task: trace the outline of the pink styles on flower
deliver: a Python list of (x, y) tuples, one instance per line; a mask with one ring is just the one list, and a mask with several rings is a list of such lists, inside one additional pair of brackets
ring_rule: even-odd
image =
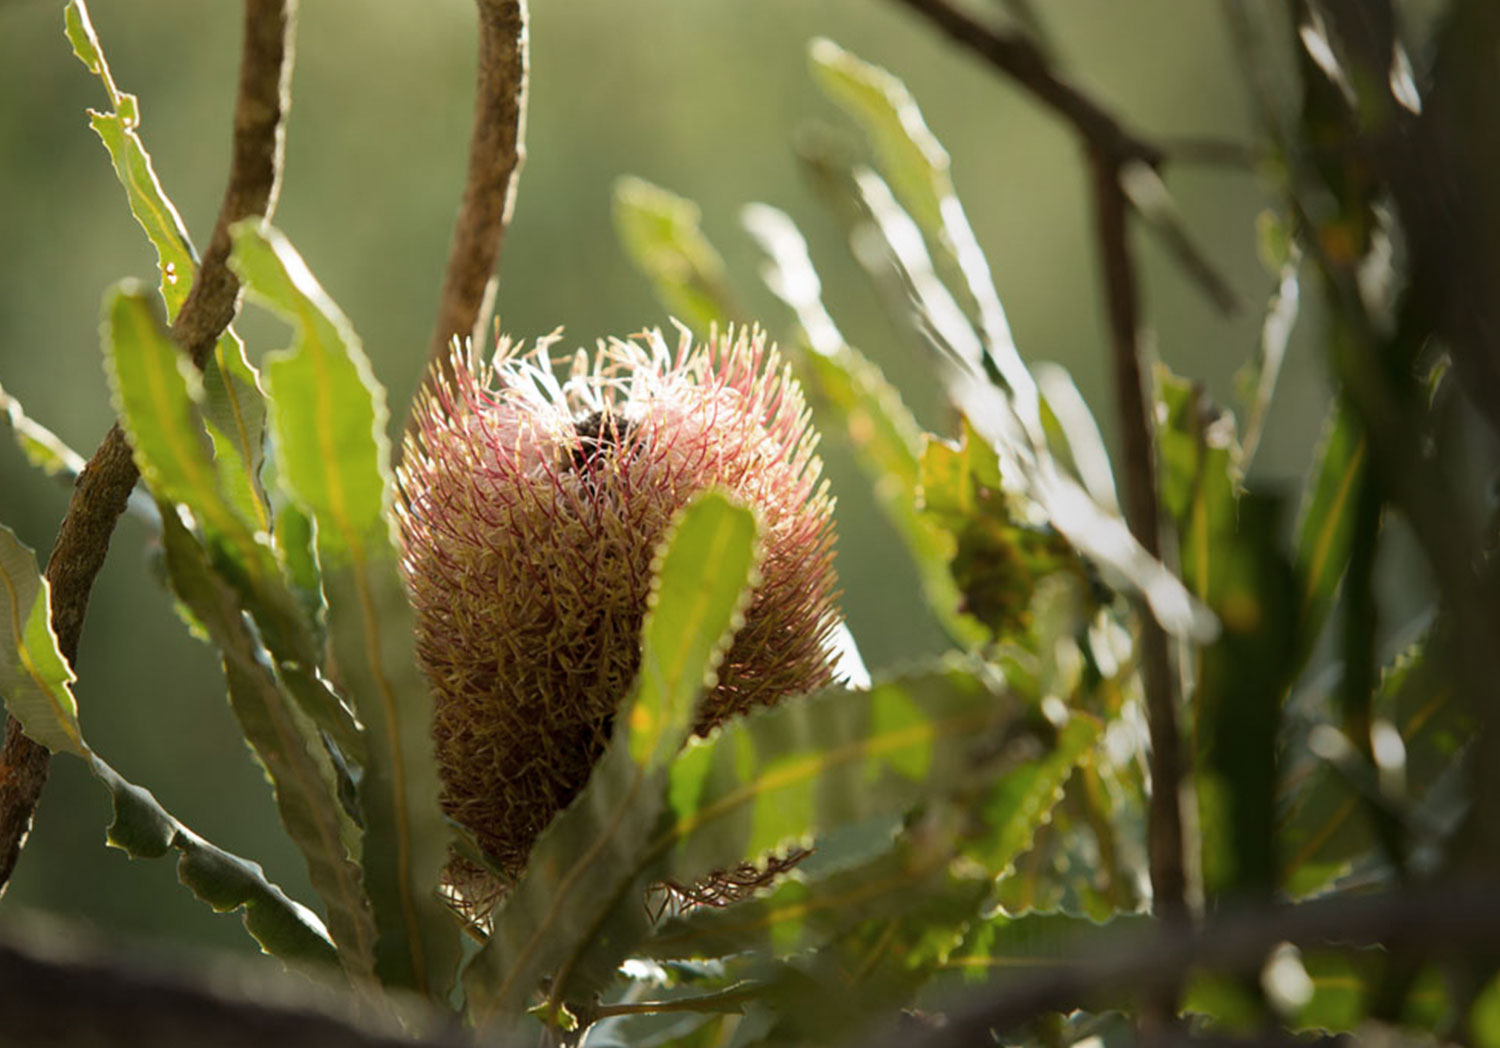
[[(502, 339), (491, 364), (473, 364), (456, 352), (450, 377), (435, 368), (419, 401), (399, 475), (403, 565), (417, 615), (418, 651), (436, 697), (434, 734), (448, 813), (472, 832), (507, 879), (519, 875), (536, 835), (583, 785), (608, 738), (613, 716), (635, 677), (654, 554), (674, 514), (698, 491), (715, 486), (759, 511), (764, 549), (759, 583), (695, 728), (701, 733), (740, 712), (823, 686), (833, 679), (830, 634), (836, 625), (832, 509), (801, 390), (760, 331), (732, 332), (697, 345), (685, 333), (674, 351), (657, 331), (576, 354), (566, 380), (555, 376), (544, 341), (528, 354)], [(449, 868), (456, 894), (473, 894), (474, 869)]]

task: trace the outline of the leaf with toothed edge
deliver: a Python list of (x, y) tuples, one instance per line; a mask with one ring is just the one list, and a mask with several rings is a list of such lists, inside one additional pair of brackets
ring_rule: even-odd
[(293, 325), (292, 348), (268, 356), (264, 373), (271, 392), (271, 427), (276, 439), (280, 485), (314, 523), (335, 676), (353, 700), (365, 730), (365, 764), (358, 795), (365, 819), (364, 874), (378, 929), (375, 970), (385, 984), (411, 987), (434, 999), (445, 1001), (459, 960), (458, 922), (436, 894), (452, 837), (438, 805), (440, 786), (430, 737), (431, 697), (416, 660), (412, 611), (400, 576), (390, 508), (392, 495), (384, 395), (349, 324), (281, 233), (252, 220), (233, 226), (231, 265), (254, 297)]
[[(90, 112), (90, 123), (109, 153), (131, 210), (157, 252), (160, 275), (159, 290), (172, 321), (187, 298), (197, 271), (197, 258), (183, 221), (155, 175), (150, 157), (136, 130), (140, 121), (137, 99), (116, 87), (83, 0), (74, 0), (65, 8), (65, 31), (80, 62), (101, 79), (114, 110), (110, 113)], [(242, 341), (232, 330), (226, 330), (204, 364), (207, 424), (221, 481), (236, 509), (260, 531), (270, 524), (258, 479), (263, 456), (263, 435), (266, 410), (255, 370), (245, 357)]]
[(163, 858), (173, 849), (179, 852), (177, 868), (179, 880), (218, 913), (242, 911), (243, 924), (265, 952), (291, 964), (337, 965), (337, 954), (321, 922), (310, 910), (286, 896), (281, 889), (266, 879), (262, 867), (205, 841), (165, 810), (148, 790), (132, 785), (92, 753), (87, 758), (92, 772), (113, 797), (114, 819), (109, 828), (107, 842), (135, 858)]
[(107, 840), (135, 858), (161, 858), (174, 848), (179, 851), (178, 873), (181, 881), (219, 913), (243, 909), (244, 924), (265, 951), (289, 962), (334, 962), (334, 950), (319, 919), (268, 881), (259, 866), (208, 843), (164, 810), (150, 793), (129, 783), (88, 748), (82, 737), (69, 684), (74, 678), (52, 631), (49, 590), (30, 550), (19, 542), (8, 528), (0, 527), (0, 611), (5, 639), (0, 645), (0, 694), (9, 713), (20, 721), (27, 734), (55, 752), (67, 752), (83, 758), (114, 799), (115, 816)]
[(304, 855), (312, 885), (327, 906), (328, 923), (346, 971), (358, 984), (373, 979), (375, 930), (357, 861), (362, 834), (341, 804), (337, 770), (315, 724), (299, 707), (272, 667), (270, 657), (246, 625), (236, 593), (211, 569), (206, 553), (168, 506), (162, 512), (166, 568), (174, 591), (192, 611), (222, 653), (230, 703), (243, 732), (273, 785), (277, 806), (289, 837)]
[(168, 335), (147, 292), (127, 281), (106, 294), (104, 344), (106, 368), (118, 413), (145, 483), (158, 498), (187, 507), (203, 532), (216, 571), (236, 587), (305, 710), (352, 756), (359, 757), (360, 744), (350, 715), (314, 673), (321, 656), (308, 619), (286, 585), (265, 534), (251, 530), (254, 525), (226, 498), (207, 448), (198, 408), (202, 383)]

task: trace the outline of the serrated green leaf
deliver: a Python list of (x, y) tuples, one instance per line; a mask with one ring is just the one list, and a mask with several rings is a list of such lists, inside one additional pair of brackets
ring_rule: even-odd
[(135, 130), (140, 121), (138, 104), (135, 96), (117, 90), (83, 0), (72, 0), (65, 10), (65, 30), (76, 55), (91, 72), (100, 77), (114, 111), (109, 113), (90, 112), (91, 125), (109, 151), (118, 177), (126, 193), (133, 214), (156, 249), (161, 277), (160, 290), (170, 317), (174, 317), (187, 297), (196, 268), (196, 259), (184, 222), (158, 182), (149, 156)]
[(1041, 826), (1050, 820), (1053, 810), (1062, 799), (1064, 788), (1078, 766), (1086, 760), (1103, 733), (1103, 723), (1090, 715), (1074, 713), (1058, 732), (1056, 738), (1044, 752), (1030, 755), (1020, 766), (1000, 779), (979, 808), (979, 817), (987, 830), (964, 846), (964, 854), (978, 861), (995, 874), (1004, 874), (1033, 843)]
[[(783, 953), (819, 947), (865, 921), (881, 921), (882, 952), (906, 964), (928, 963), (915, 939), (929, 934), (951, 934), (971, 920), (989, 891), (991, 876), (984, 870), (1002, 870), (1023, 850), (1062, 794), (1062, 785), (1099, 736), (1100, 724), (1091, 717), (1074, 717), (1044, 754), (1031, 752), (1029, 744), (1041, 741), (1037, 735), (1019, 734), (1010, 743), (1025, 748), (974, 809), (983, 832), (974, 840), (955, 841), (924, 827), (908, 834), (870, 859), (817, 877), (796, 872), (768, 894), (720, 909), (703, 908), (665, 922), (643, 946), (644, 953), (657, 958), (714, 957), (757, 949)], [(984, 860), (957, 873), (948, 867), (957, 852)], [(936, 906), (950, 917), (939, 921)], [(897, 940), (906, 944), (903, 950), (894, 950)]]
[(325, 903), (329, 926), (346, 972), (358, 983), (373, 979), (375, 929), (358, 864), (350, 857), (358, 854), (361, 834), (341, 805), (337, 772), (315, 724), (298, 706), (273, 669), (269, 655), (246, 626), (237, 593), (211, 570), (207, 554), (167, 506), (163, 509), (165, 559), (172, 587), (201, 623), (222, 655), (231, 705), (242, 730), (272, 784), (283, 825), (307, 863), (311, 883)]
[(379, 934), (376, 969), (383, 983), (412, 987), (437, 999), (445, 1000), (459, 957), (458, 924), (436, 894), (451, 836), (438, 804), (440, 788), (430, 735), (431, 697), (416, 660), (412, 612), (399, 573), (390, 509), (392, 493), (384, 395), (349, 324), (281, 234), (252, 221), (233, 227), (231, 264), (251, 293), (293, 325), (293, 346), (266, 359), (281, 486), (315, 523), (333, 658), (341, 685), (352, 698), (366, 730), (365, 767), (358, 791), (367, 829), (362, 864)]
[(644, 891), (649, 845), (663, 817), (664, 764), (679, 750), (692, 725), (696, 701), (717, 658), (730, 639), (756, 565), (756, 522), (752, 511), (732, 505), (722, 494), (710, 492), (694, 499), (680, 514), (660, 557), (653, 602), (643, 626), (642, 667), (629, 699), (624, 732), (605, 752), (584, 790), (536, 841), (523, 876), (497, 912), (489, 939), (469, 968), (465, 981), (482, 1021), (520, 1014), (544, 976), (553, 972), (552, 1010), (569, 1000), (576, 982), (607, 980), (635, 939), (646, 934), (645, 914), (638, 902), (620, 901)]
[[(166, 305), (168, 321), (176, 317), (188, 295), (197, 270), (197, 256), (181, 218), (156, 177), (148, 154), (136, 131), (140, 118), (136, 99), (116, 88), (82, 0), (74, 0), (65, 11), (66, 32), (79, 60), (101, 78), (115, 113), (90, 113), (91, 123), (109, 152), (132, 211), (158, 253), (159, 291)], [(267, 530), (269, 523), (258, 477), (263, 457), (264, 404), (253, 368), (245, 358), (242, 342), (232, 330), (226, 330), (205, 365), (206, 421), (213, 444), (218, 473), (232, 504), (257, 530)]]
[(701, 212), (695, 203), (640, 178), (628, 177), (617, 180), (613, 195), (613, 215), (617, 236), (631, 262), (649, 279), (658, 298), (674, 316), (702, 336), (715, 326), (721, 329), (738, 316), (727, 285), (723, 260), (700, 230)]
[(115, 815), (108, 832), (107, 842), (135, 858), (162, 858), (175, 848), (179, 853), (177, 868), (179, 880), (218, 913), (242, 911), (242, 922), (264, 951), (288, 963), (338, 964), (336, 952), (317, 916), (269, 881), (259, 865), (223, 850), (200, 837), (165, 810), (149, 792), (128, 782), (98, 757), (91, 754), (87, 757), (91, 770), (112, 796)]
[(189, 506), (207, 529), (233, 539), (251, 541), (246, 525), (222, 497), (195, 403), (201, 399), (201, 379), (171, 340), (148, 295), (137, 283), (126, 281), (109, 290), (104, 299), (104, 355), (115, 406), (146, 484), (159, 498)]
[(1300, 612), (1304, 627), (1299, 662), (1304, 662), (1329, 615), (1349, 557), (1355, 511), (1355, 499), (1366, 470), (1366, 442), (1353, 411), (1341, 397), (1330, 412), (1319, 451), (1304, 488), (1295, 543), (1296, 564), (1301, 586)]
[[(146, 293), (126, 283), (106, 295), (105, 359), (119, 414), (146, 484), (159, 498), (186, 506), (205, 535), (216, 570), (236, 587), (305, 710), (352, 756), (359, 756), (359, 742), (350, 716), (314, 674), (321, 656), (307, 620), (282, 578), (267, 535), (225, 498), (199, 419), (200, 379), (171, 340)], [(258, 506), (258, 496), (248, 500)]]
[(830, 691), (734, 721), (705, 740), (694, 740), (670, 767), (669, 802), (674, 825), (658, 846), (668, 848), (667, 875), (687, 884), (711, 872), (806, 842), (834, 827), (905, 810), (920, 799), (984, 781), (996, 755), (984, 746), (1025, 715), (1018, 700), (989, 686), (957, 661), (938, 672), (880, 683), (867, 692)]
[(723, 653), (754, 580), (758, 558), (756, 517), (751, 510), (734, 505), (722, 494), (710, 492), (695, 498), (682, 512), (665, 544), (642, 633), (640, 669), (628, 718), (631, 759), (650, 770), (658, 769), (679, 751), (693, 722), (696, 702)]
[(0, 661), (0, 695), (9, 713), (19, 721), (28, 736), (55, 752), (70, 752), (82, 757), (88, 752), (80, 731), (76, 702), (69, 687), (76, 678), (61, 653), (51, 625), (50, 587), (38, 568), (33, 551), (20, 542), (10, 529), (0, 524)]

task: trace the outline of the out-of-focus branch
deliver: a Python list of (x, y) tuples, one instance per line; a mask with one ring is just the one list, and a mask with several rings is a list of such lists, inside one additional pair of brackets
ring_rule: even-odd
[[(1096, 234), (1102, 268), (1112, 351), (1115, 393), (1123, 446), (1123, 491), (1126, 516), (1134, 537), (1153, 557), (1160, 557), (1161, 544), (1152, 419), (1140, 364), (1137, 282), (1128, 240), (1127, 201), (1120, 180), (1120, 159), (1097, 149), (1089, 157), (1093, 182)], [(1181, 741), (1177, 722), (1175, 691), (1166, 634), (1142, 599), (1137, 602), (1141, 627), (1141, 667), (1151, 741), (1150, 765), (1152, 781), (1148, 825), (1149, 862), (1155, 911), (1164, 919), (1178, 922), (1186, 917), (1183, 831), (1179, 795), (1182, 778)]]
[[(1136, 540), (1155, 557), (1161, 552), (1152, 423), (1140, 365), (1136, 276), (1128, 242), (1130, 199), (1120, 177), (1134, 164), (1157, 169), (1167, 156), (1162, 148), (1128, 131), (1112, 114), (1059, 75), (1041, 50), (1021, 33), (1007, 33), (985, 25), (946, 0), (899, 0), (994, 66), (1069, 123), (1084, 142), (1092, 174), (1097, 238), (1103, 272), (1119, 418), (1123, 442), (1126, 516)], [(1157, 912), (1172, 921), (1186, 917), (1183, 836), (1179, 794), (1182, 766), (1174, 684), (1166, 635), (1145, 606), (1141, 606), (1141, 664), (1150, 724), (1152, 789), (1148, 838), (1153, 891)]]
[(978, 54), (1074, 127), (1086, 142), (1122, 162), (1132, 160), (1157, 168), (1165, 158), (1163, 149), (1126, 129), (1116, 117), (1057, 72), (1037, 45), (1020, 32), (1002, 32), (978, 20), (946, 0), (897, 0), (932, 22), (954, 41)]
[(480, 45), (477, 94), (467, 176), (440, 295), (439, 309), (429, 352), (429, 361), (445, 362), (451, 338), (473, 336), (484, 306), (487, 284), (495, 272), (506, 228), (512, 213), (519, 173), (523, 164), (528, 65), (527, 7), (525, 0), (478, 0)]
[(1266, 907), (1225, 915), (1197, 927), (1152, 925), (1149, 931), (1119, 939), (1111, 946), (1096, 947), (1079, 960), (1008, 982), (1004, 987), (977, 991), (946, 1013), (946, 1024), (916, 1037), (909, 1028), (875, 1043), (878, 1048), (955, 1048), (989, 1042), (989, 1030), (1011, 1031), (1046, 1013), (1115, 1005), (1122, 994), (1156, 997), (1177, 992), (1195, 970), (1254, 976), (1277, 946), (1286, 942), (1303, 949), (1353, 949), (1377, 946), (1435, 959), (1477, 949), (1487, 954), (1500, 931), (1500, 898), (1486, 881), (1435, 886), (1386, 895), (1334, 896), (1290, 907)]
[[(247, 0), (241, 76), (235, 114), (231, 175), (207, 254), (202, 260), (192, 288), (172, 327), (175, 340), (199, 368), (235, 314), (240, 282), (227, 268), (229, 226), (240, 219), (272, 212), (279, 180), (283, 120), (289, 84), (295, 0)], [(111, 429), (79, 477), (45, 572), (51, 589), (53, 627), (64, 655), (75, 665), (91, 588), (107, 553), (112, 532), (139, 477), (127, 439), (117, 424)], [(48, 772), (49, 752), (25, 736), (15, 719), (8, 719), (0, 760), (0, 892), (9, 883)]]
[(124, 1048), (184, 1048), (211, 1045), (221, 1048), (412, 1048), (461, 1048), (475, 1043), (456, 1029), (416, 1036), (398, 1029), (352, 1021), (337, 999), (324, 1000), (309, 987), (293, 1001), (283, 985), (219, 987), (140, 964), (136, 958), (43, 955), (11, 943), (0, 943), (0, 1014), (6, 1016), (0, 1038), (5, 1043), (74, 1048), (107, 1044)]

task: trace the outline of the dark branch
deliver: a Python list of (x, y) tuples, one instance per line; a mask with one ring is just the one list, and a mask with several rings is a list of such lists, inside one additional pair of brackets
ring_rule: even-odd
[(1090, 950), (1086, 958), (973, 994), (947, 1012), (947, 1024), (916, 1038), (908, 1028), (876, 1042), (878, 1048), (948, 1048), (989, 1043), (989, 1030), (1011, 1031), (1044, 1014), (1115, 1004), (1123, 993), (1154, 997), (1175, 993), (1197, 970), (1254, 976), (1277, 945), (1288, 943), (1303, 949), (1354, 949), (1382, 945), (1394, 951), (1435, 958), (1475, 950), (1487, 953), (1500, 932), (1500, 901), (1491, 884), (1482, 881), (1375, 896), (1338, 896), (1290, 907), (1270, 907), (1224, 916), (1195, 929), (1154, 925), (1150, 931)]
[(519, 173), (523, 162), (528, 61), (527, 11), (525, 0), (478, 0), (480, 43), (475, 114), (466, 182), (449, 254), (429, 356), (430, 362), (445, 362), (451, 338), (472, 336), (480, 320), (488, 283), (495, 272), (505, 232), (511, 216)]
[(286, 979), (258, 987), (243, 986), (246, 976), (238, 976), (221, 988), (143, 964), (136, 959), (57, 955), (55, 948), (42, 955), (11, 943), (0, 943), (0, 1014), (5, 1015), (3, 1039), (6, 1043), (65, 1047), (108, 1044), (128, 1048), (184, 1048), (188, 1046), (314, 1048), (460, 1048), (475, 1043), (456, 1029), (413, 1037), (397, 1029), (353, 1022), (340, 999), (313, 992), (312, 986), (286, 987)]
[[(1117, 159), (1097, 150), (1090, 155), (1097, 237), (1104, 282), (1114, 370), (1114, 385), (1124, 454), (1123, 473), (1126, 516), (1133, 535), (1152, 556), (1160, 558), (1161, 544), (1152, 419), (1140, 364), (1137, 280), (1128, 242), (1127, 207)], [(1151, 789), (1148, 828), (1149, 861), (1155, 911), (1173, 922), (1186, 917), (1183, 832), (1179, 798), (1182, 769), (1173, 680), (1166, 634), (1142, 601), (1137, 601), (1141, 626), (1141, 666), (1151, 740)]]
[(986, 25), (945, 0), (897, 0), (928, 19), (957, 43), (974, 51), (1074, 127), (1090, 146), (1101, 149), (1119, 162), (1135, 160), (1157, 168), (1165, 158), (1164, 150), (1127, 130), (1112, 114), (1057, 73), (1041, 50), (1023, 33), (1001, 31)]
[[(291, 33), (295, 0), (247, 0), (241, 77), (236, 108), (231, 176), (207, 253), (202, 260), (191, 291), (173, 325), (174, 339), (200, 368), (234, 315), (240, 284), (227, 267), (229, 225), (252, 215), (269, 215), (274, 206), (281, 159), (282, 126), (290, 75)], [(139, 477), (126, 437), (116, 423), (80, 475), (45, 572), (51, 588), (53, 626), (63, 654), (75, 665), (92, 585), (104, 561), (114, 528)], [(49, 753), (22, 733), (17, 722), (9, 718), (0, 755), (0, 893), (14, 870), (47, 776)]]

